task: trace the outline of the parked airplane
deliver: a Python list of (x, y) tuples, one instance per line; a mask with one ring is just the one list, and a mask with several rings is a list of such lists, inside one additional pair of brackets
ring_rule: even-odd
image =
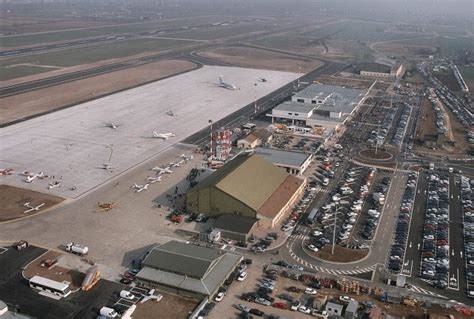
[(102, 203), (98, 202), (98, 207), (101, 208), (101, 209), (96, 212), (108, 211), (112, 209), (113, 209), (113, 208), (115, 204), (115, 202), (109, 203)]
[(46, 204), (44, 203), (43, 203), (37, 206), (32, 206), (31, 207), (30, 202), (28, 202), (24, 204), (24, 206), (30, 208), (22, 213), (25, 213), (23, 214), (28, 213), (34, 211), (40, 211), (38, 210)]
[(167, 115), (172, 116), (176, 116), (176, 115), (172, 110), (168, 110), (166, 113)]
[(155, 184), (153, 183), (161, 182), (161, 176), (153, 177), (155, 176), (150, 176), (146, 178), (146, 181), (150, 182), (150, 184)]
[(137, 185), (135, 182), (134, 185), (131, 187), (135, 189), (135, 192), (139, 193), (140, 192), (148, 189), (148, 187), (150, 184), (148, 183), (144, 185)]
[(260, 82), (267, 82), (267, 80), (265, 78), (261, 77), (259, 79)]
[(160, 138), (166, 140), (171, 137), (173, 137), (176, 135), (173, 133), (157, 133), (155, 130), (153, 133), (153, 138)]
[(0, 169), (0, 176), (4, 176), (11, 175), (13, 174), (14, 170), (10, 168), (6, 168), (8, 169)]
[(163, 296), (161, 294), (155, 295), (154, 296), (155, 290), (156, 289), (151, 289), (148, 293), (144, 294), (142, 294), (143, 298), (144, 299), (141, 299), (139, 303), (144, 303), (149, 300), (156, 300), (157, 302), (161, 300)]
[(33, 173), (26, 171), (21, 174), (21, 175), (26, 176), (25, 182), (30, 183), (34, 181), (35, 179), (39, 178), (41, 179), (49, 177), (42, 172), (37, 173)]
[(170, 168), (171, 167), (166, 167), (162, 168), (157, 166), (155, 167), (154, 167), (150, 170), (156, 171), (158, 175), (161, 175), (166, 173), (169, 174), (173, 173), (172, 169), (171, 171)]
[(53, 182), (48, 184), (48, 189), (51, 189), (56, 188), (61, 186), (61, 182), (57, 181)]
[(182, 160), (172, 163), (170, 163), (170, 166), (173, 167), (180, 167), (180, 165), (184, 163), (184, 160)]
[(112, 129), (116, 129), (122, 125), (113, 124), (115, 123), (111, 122), (108, 122), (110, 123), (105, 123), (105, 126)]
[(105, 162), (102, 166), (96, 167), (99, 169), (103, 169), (111, 172), (114, 168), (115, 168), (117, 167), (110, 164), (106, 163)]
[(223, 75), (219, 76), (219, 81), (218, 86), (228, 89), (233, 90), (237, 90), (237, 88), (234, 84), (228, 83), (223, 80), (223, 76), (221, 76)]
[(180, 158), (182, 158), (186, 161), (192, 160), (193, 159), (193, 155), (192, 154), (188, 155), (184, 154), (182, 154), (181, 153)]
[(100, 272), (97, 265), (93, 266), (87, 270), (86, 275), (83, 281), (82, 282), (81, 288), (83, 291), (87, 291), (91, 289), (100, 279)]

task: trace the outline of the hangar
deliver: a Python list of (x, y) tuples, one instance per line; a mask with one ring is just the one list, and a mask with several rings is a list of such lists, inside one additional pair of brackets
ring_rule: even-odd
[(143, 267), (136, 276), (136, 281), (141, 284), (147, 287), (155, 287), (175, 294), (200, 300), (204, 298), (212, 298), (217, 292), (221, 286), (238, 265), (243, 257), (236, 254), (219, 250), (176, 241), (171, 241), (164, 244), (154, 247), (148, 254), (142, 263)]
[(271, 228), (282, 218), (304, 190), (305, 180), (292, 175), (256, 154), (242, 153), (209, 176), (196, 186), (188, 191), (186, 198), (186, 204), (189, 211), (201, 213), (216, 217), (225, 214), (234, 214), (259, 219), (258, 224), (264, 227)]

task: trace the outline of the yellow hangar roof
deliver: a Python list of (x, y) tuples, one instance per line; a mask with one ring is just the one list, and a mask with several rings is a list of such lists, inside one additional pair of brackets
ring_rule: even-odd
[(257, 211), (265, 202), (279, 187), (289, 175), (285, 170), (274, 165), (270, 162), (257, 155), (242, 154), (237, 157), (219, 169), (194, 188), (201, 189), (214, 186), (245, 204), (254, 210)]

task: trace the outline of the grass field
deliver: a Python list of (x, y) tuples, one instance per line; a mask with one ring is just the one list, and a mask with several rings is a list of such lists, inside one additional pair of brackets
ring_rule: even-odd
[(113, 26), (100, 27), (88, 29), (63, 31), (17, 36), (4, 37), (0, 38), (0, 46), (5, 47), (10, 47), (32, 45), (60, 41), (64, 41), (90, 37), (104, 36), (104, 35), (125, 33), (138, 32), (166, 28), (181, 27), (185, 25), (207, 23), (211, 23), (215, 21), (222, 21), (224, 18), (214, 17), (197, 17), (184, 20), (166, 20), (162, 21), (133, 24), (128, 24)]
[(51, 68), (47, 68), (36, 66), (32, 66), (18, 65), (20, 66), (16, 66), (8, 68), (2, 68), (2, 70), (0, 73), (0, 81), (4, 81), (16, 78), (32, 75), (47, 72), (52, 70)]
[(62, 67), (66, 67), (101, 61), (114, 58), (119, 58), (137, 54), (149, 51), (156, 51), (178, 46), (190, 42), (186, 41), (167, 39), (137, 39), (132, 40), (103, 45), (58, 51), (30, 56), (21, 57), (2, 60), (0, 64), (1, 67), (23, 63), (27, 63), (49, 65)]
[(417, 39), (411, 39), (392, 42), (403, 46), (427, 46), (435, 48), (443, 55), (449, 56), (463, 54), (467, 51), (474, 51), (474, 38), (472, 37), (446, 38), (448, 37), (429, 37), (431, 38)]
[(474, 66), (464, 66), (459, 68), (463, 77), (468, 87), (471, 92), (474, 91)]
[(209, 40), (237, 35), (247, 33), (269, 29), (271, 27), (269, 25), (261, 24), (237, 24), (239, 25), (215, 26), (209, 28), (192, 30), (175, 33), (165, 36), (169, 37), (194, 39), (201, 40)]

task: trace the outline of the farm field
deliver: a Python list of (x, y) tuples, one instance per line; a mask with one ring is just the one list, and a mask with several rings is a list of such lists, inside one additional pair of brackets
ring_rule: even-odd
[(187, 41), (170, 39), (151, 39), (140, 39), (125, 41), (104, 45), (57, 51), (41, 54), (15, 58), (5, 59), (0, 62), (1, 67), (25, 63), (63, 67), (67, 67), (100, 61), (110, 59), (123, 57), (142, 53), (148, 51), (157, 51), (179, 46), (191, 42)]
[(248, 67), (282, 71), (298, 72), (298, 66), (301, 72), (308, 72), (313, 69), (322, 65), (321, 62), (308, 59), (298, 58), (286, 55), (259, 49), (244, 47), (231, 47), (218, 48), (206, 51), (199, 52), (199, 55), (219, 60), (225, 62), (234, 64), (243, 67)]

